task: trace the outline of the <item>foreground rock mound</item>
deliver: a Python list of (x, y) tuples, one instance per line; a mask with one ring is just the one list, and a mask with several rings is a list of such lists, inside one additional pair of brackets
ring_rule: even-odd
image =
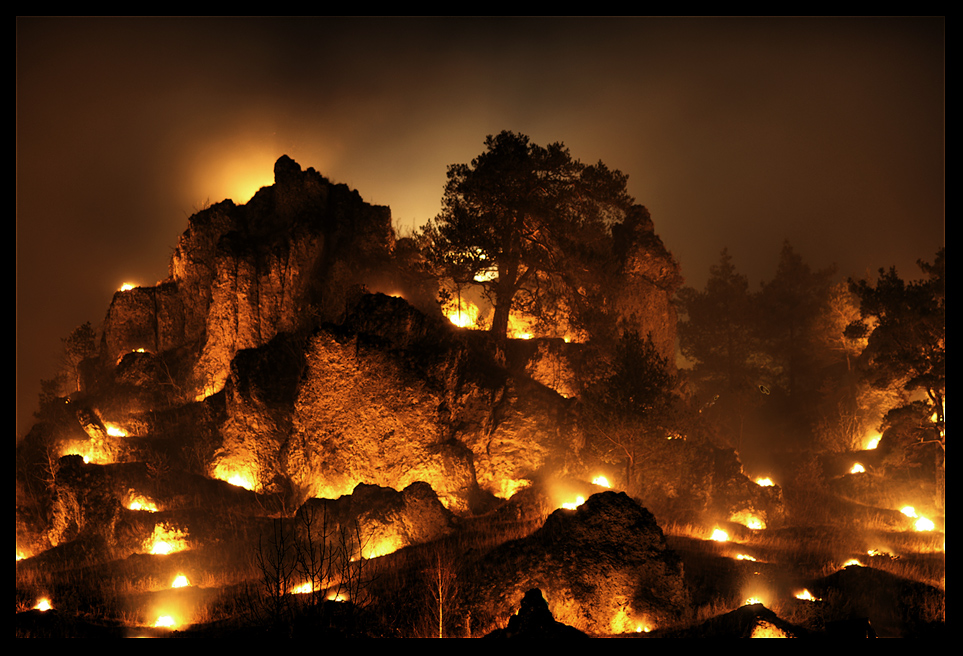
[(605, 492), (592, 496), (575, 510), (556, 510), (546, 521), (543, 527), (527, 538), (508, 543), (490, 553), (478, 565), (479, 576), (470, 595), (478, 608), (492, 609), (492, 616), (478, 619), (496, 624), (505, 624), (504, 609), (518, 607), (528, 589), (537, 588), (543, 590), (551, 613), (557, 620), (591, 634), (608, 634), (635, 631), (640, 627), (652, 627), (680, 617), (689, 601), (681, 561), (666, 545), (664, 535), (649, 512), (623, 493)]
[(546, 602), (540, 590), (532, 589), (525, 594), (518, 612), (510, 617), (507, 628), (494, 630), (485, 637), (492, 638), (556, 639), (575, 639), (588, 637), (585, 633), (554, 620)]

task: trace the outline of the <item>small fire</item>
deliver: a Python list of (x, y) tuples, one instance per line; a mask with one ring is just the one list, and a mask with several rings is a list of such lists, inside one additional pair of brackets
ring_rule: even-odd
[(750, 597), (745, 600), (743, 605), (747, 605), (762, 604), (763, 602), (760, 598), (754, 597)]
[(584, 503), (586, 499), (582, 496), (577, 496), (575, 502), (566, 502), (562, 503), (561, 507), (568, 510), (573, 510)]
[(290, 594), (308, 594), (314, 591), (315, 588), (310, 581), (294, 587), (290, 590)]
[(926, 518), (921, 516), (917, 520), (914, 525), (914, 530), (921, 532), (934, 530), (935, 526), (934, 522)]
[(761, 477), (754, 480), (756, 484), (763, 487), (767, 487), (774, 486), (772, 479), (768, 477), (763, 478)]
[(857, 462), (851, 468), (849, 473), (854, 474), (860, 473), (864, 473), (865, 469), (863, 465)]
[(171, 587), (174, 588), (188, 587), (191, 585), (189, 581), (186, 576), (182, 574), (178, 574), (175, 578), (173, 582)]
[(652, 629), (648, 626), (639, 624), (636, 628), (636, 632), (639, 633), (644, 632), (646, 633), (651, 632)]
[(896, 556), (889, 552), (879, 549), (869, 549), (867, 554), (872, 557), (885, 557), (895, 561), (900, 556)]
[(187, 532), (171, 526), (165, 523), (155, 525), (153, 533), (143, 544), (144, 551), (156, 555), (164, 555), (183, 551), (188, 549), (187, 540)]
[(498, 490), (494, 492), (494, 495), (502, 499), (509, 499), (517, 492), (530, 486), (531, 485), (531, 481), (527, 479), (502, 479), (498, 485)]
[(754, 625), (750, 638), (786, 638), (790, 637), (781, 629), (772, 623), (765, 620), (760, 620)]
[(710, 540), (721, 542), (727, 542), (729, 539), (728, 533), (722, 529), (716, 528), (711, 535)]
[(132, 493), (131, 493), (126, 504), (126, 508), (133, 511), (158, 512), (158, 508), (154, 502), (146, 497)]
[(255, 475), (242, 466), (232, 466), (224, 462), (220, 462), (214, 467), (213, 477), (238, 487), (257, 492), (258, 488)]
[(605, 476), (600, 475), (593, 479), (592, 483), (599, 486), (607, 488), (611, 488), (611, 485), (608, 480)]
[(41, 598), (38, 602), (33, 608), (40, 611), (46, 611), (51, 610), (52, 606), (49, 599), (45, 598)]
[(762, 530), (766, 528), (766, 524), (764, 520), (748, 510), (744, 510), (733, 514), (730, 518), (730, 521), (741, 524), (753, 530)]
[(104, 426), (108, 435), (114, 437), (128, 437), (128, 432), (115, 424), (105, 422)]
[(137, 287), (137, 285), (133, 283), (125, 282), (120, 286), (119, 291), (128, 291)]
[(917, 518), (918, 516), (913, 506), (905, 506), (901, 509), (901, 513), (911, 518)]
[(865, 567), (858, 559), (852, 558), (843, 563), (842, 567), (845, 568), (851, 566)]
[(479, 328), (478, 323), (479, 308), (475, 304), (463, 299), (460, 303), (457, 299), (453, 299), (450, 303), (446, 304), (442, 311), (453, 325), (463, 328)]
[(877, 448), (882, 436), (878, 434), (876, 434), (868, 438), (865, 446), (865, 450), (873, 450)]
[(795, 595), (795, 598), (802, 600), (811, 601), (815, 602), (816, 601), (821, 601), (821, 599), (813, 596), (808, 589), (804, 589)]
[(756, 558), (746, 554), (739, 554), (735, 557), (739, 560), (743, 560), (755, 562), (758, 560)]
[(172, 628), (176, 626), (176, 621), (172, 616), (168, 615), (164, 615), (158, 617), (153, 626), (159, 628)]

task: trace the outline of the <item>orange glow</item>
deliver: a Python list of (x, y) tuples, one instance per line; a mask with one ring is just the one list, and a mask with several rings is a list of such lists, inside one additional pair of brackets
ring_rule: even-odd
[(574, 510), (585, 502), (585, 498), (582, 496), (577, 496), (575, 502), (563, 502), (560, 507), (569, 510)]
[(532, 481), (525, 479), (503, 479), (498, 484), (498, 488), (494, 491), (494, 495), (502, 499), (509, 499), (517, 492), (530, 486)]
[(41, 598), (38, 602), (33, 608), (40, 611), (44, 611), (51, 610), (52, 606), (48, 598)]
[(921, 532), (930, 531), (934, 530), (935, 526), (934, 522), (926, 518), (921, 516), (914, 524), (914, 530)]
[(172, 588), (188, 587), (191, 585), (189, 581), (186, 576), (182, 574), (178, 574), (172, 583)]
[(448, 318), (450, 322), (456, 326), (464, 328), (483, 328), (478, 323), (479, 308), (473, 303), (462, 298), (460, 306), (459, 305), (458, 299), (453, 299), (442, 308), (443, 314)]
[(314, 587), (311, 582), (306, 582), (290, 589), (290, 594), (308, 594), (314, 591)]
[(803, 589), (802, 591), (795, 594), (795, 598), (802, 600), (813, 601), (820, 601), (820, 599), (813, 596), (807, 589)]
[(753, 530), (761, 530), (767, 528), (764, 520), (751, 512), (747, 510), (743, 510), (736, 513), (730, 517), (730, 521), (741, 524)]
[(913, 506), (905, 506), (901, 509), (901, 513), (911, 518), (917, 518), (918, 516)]
[(164, 615), (158, 617), (153, 626), (156, 628), (174, 628), (177, 624), (175, 620), (172, 616), (168, 615)]
[(124, 282), (119, 289), (120, 292), (128, 291), (137, 287), (138, 286), (134, 283)]
[(863, 564), (858, 560), (853, 558), (844, 562), (842, 566), (844, 568), (851, 566), (856, 566), (863, 567)]
[(768, 477), (762, 478), (760, 477), (755, 480), (756, 484), (763, 487), (767, 487), (774, 486), (772, 479)]
[(232, 465), (224, 461), (220, 461), (214, 468), (213, 477), (238, 487), (253, 491), (258, 491), (258, 487), (256, 483), (257, 478), (251, 470), (242, 465)]
[(158, 508), (154, 502), (146, 497), (133, 493), (131, 493), (125, 506), (130, 510), (135, 511), (158, 512)]
[(756, 562), (757, 560), (756, 558), (746, 554), (738, 554), (735, 559)]
[(854, 474), (860, 473), (864, 473), (865, 469), (862, 464), (857, 462), (851, 468), (849, 473)]
[(782, 630), (770, 622), (763, 620), (759, 620), (753, 628), (750, 638), (788, 638), (789, 636)]
[(143, 548), (145, 552), (156, 555), (163, 555), (188, 550), (187, 537), (187, 532), (171, 526), (171, 524), (156, 524), (152, 535), (143, 543)]
[(881, 435), (875, 434), (868, 437), (865, 443), (864, 450), (873, 450), (877, 448), (879, 443), (881, 439)]
[(592, 483), (599, 486), (607, 488), (611, 488), (612, 487), (608, 480), (605, 476), (600, 475), (593, 479)]
[(106, 422), (104, 424), (107, 434), (113, 437), (128, 437), (128, 432), (115, 424)]
[(713, 541), (723, 542), (727, 542), (729, 539), (728, 533), (722, 529), (716, 528), (709, 539)]
[(745, 600), (743, 605), (763, 604), (763, 602), (760, 598), (756, 597), (750, 597)]

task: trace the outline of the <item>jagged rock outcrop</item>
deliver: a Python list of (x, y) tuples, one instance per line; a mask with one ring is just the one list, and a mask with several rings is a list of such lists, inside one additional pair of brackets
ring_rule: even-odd
[(280, 332), (295, 332), (320, 319), (336, 319), (342, 312), (348, 287), (363, 281), (386, 263), (395, 244), (389, 208), (367, 205), (355, 191), (329, 182), (313, 169), (303, 170), (285, 155), (275, 165), (275, 185), (261, 189), (246, 205), (238, 206), (228, 199), (193, 215), (172, 256), (169, 279), (153, 287), (143, 287), (116, 293), (105, 321), (102, 356), (107, 363), (115, 364), (124, 353), (141, 348), (156, 353), (191, 345), (195, 351), (195, 364), (185, 383), (197, 397), (219, 390), (228, 376), (230, 361), (239, 350), (264, 345)]
[(337, 499), (319, 498), (310, 499), (298, 510), (296, 525), (308, 527), (313, 544), (318, 544), (342, 541), (366, 558), (373, 558), (413, 545), (426, 543), (445, 536), (453, 531), (453, 516), (441, 503), (429, 485), (422, 482), (415, 482), (400, 491), (374, 485), (359, 484), (351, 494), (342, 496)]
[[(591, 634), (605, 634), (635, 631), (638, 625), (656, 626), (663, 622), (680, 618), (688, 602), (681, 561), (666, 545), (665, 538), (652, 515), (623, 493), (605, 492), (593, 495), (575, 510), (556, 510), (546, 521), (543, 527), (528, 537), (508, 543), (492, 551), (477, 566), (478, 575), (468, 596), (477, 608), (500, 609), (517, 607), (527, 590), (536, 587), (542, 590), (555, 619)], [(476, 618), (481, 623), (503, 624), (506, 617)]]

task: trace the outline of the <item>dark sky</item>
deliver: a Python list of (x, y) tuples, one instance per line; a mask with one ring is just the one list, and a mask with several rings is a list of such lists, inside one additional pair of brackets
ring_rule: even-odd
[(391, 206), (397, 230), (410, 230), (438, 212), (448, 164), (466, 162), (482, 152), (485, 136), (506, 129), (527, 134), (539, 145), (562, 140), (583, 163), (603, 162), (628, 174), (630, 193), (650, 210), (658, 232), (682, 265), (686, 284), (701, 288), (724, 246), (754, 288), (773, 275), (784, 239), (815, 269), (838, 264), (841, 278), (895, 265), (905, 277), (917, 276), (916, 259), (930, 260), (945, 240), (945, 19), (913, 19), (682, 19), (78, 19), (18, 18), (16, 40), (17, 156), (17, 435), (28, 429), (41, 378), (53, 376), (60, 339), (84, 321), (101, 324), (113, 293), (124, 280), (149, 285), (166, 277), (170, 254), (194, 209), (229, 197), (244, 203), (258, 186), (272, 183), (273, 162), (282, 154), (356, 189), (367, 202)]

